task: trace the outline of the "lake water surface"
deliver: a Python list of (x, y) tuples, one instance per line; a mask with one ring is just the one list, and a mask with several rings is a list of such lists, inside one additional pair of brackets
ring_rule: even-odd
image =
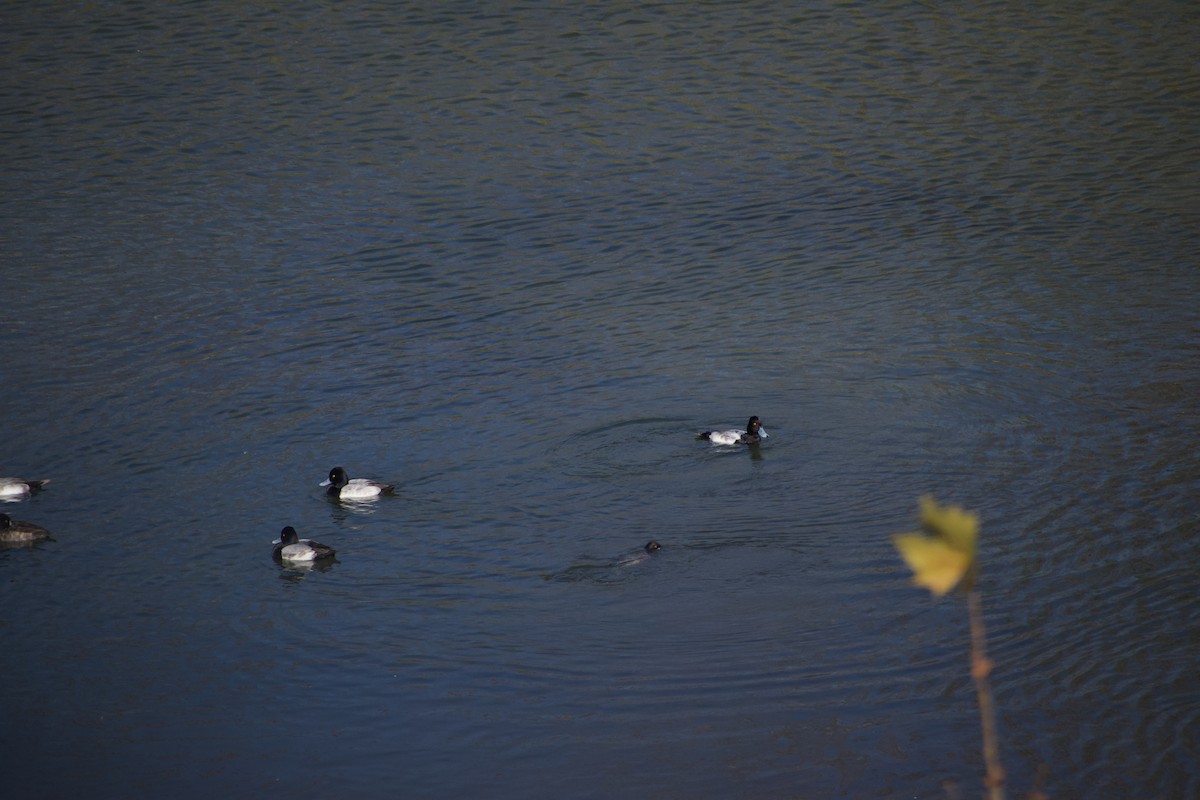
[[(964, 602), (915, 589), (888, 536), (915, 527), (920, 494), (969, 507), (983, 518), (981, 579), (1010, 797), (1040, 786), (1055, 798), (1200, 797), (1200, 450), (1200, 34), (1191, 3), (984, 3), (953, 11), (895, 2), (637, 4), (9, 3), (2, 13), (0, 473), (53, 480), (44, 492), (0, 510), (54, 530), (55, 541), (0, 551), (0, 737), (6, 797), (942, 798), (946, 781), (977, 797), (982, 767)], [(359, 506), (329, 501), (317, 485), (333, 465), (399, 484), (398, 496)], [(307, 571), (272, 562), (270, 544), (284, 524), (338, 549), (337, 561)], [(715, 448), (693, 436), (714, 426), (739, 427), (755, 413), (771, 435), (760, 448)]]

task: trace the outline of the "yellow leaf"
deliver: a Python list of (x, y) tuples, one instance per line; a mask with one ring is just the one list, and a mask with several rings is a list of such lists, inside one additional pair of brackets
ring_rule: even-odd
[(954, 547), (946, 541), (917, 533), (893, 535), (893, 543), (914, 574), (914, 583), (930, 590), (936, 596), (942, 596), (959, 584), (971, 566), (972, 560), (971, 556)]
[(943, 541), (952, 548), (966, 555), (971, 563), (975, 560), (979, 523), (978, 516), (955, 506), (939, 506), (933, 498), (926, 496), (920, 499), (922, 526), (935, 537)]

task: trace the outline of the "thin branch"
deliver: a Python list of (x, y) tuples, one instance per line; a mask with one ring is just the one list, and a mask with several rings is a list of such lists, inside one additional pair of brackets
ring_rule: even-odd
[(980, 594), (975, 588), (967, 592), (971, 637), (971, 673), (976, 687), (982, 727), (984, 758), (987, 772), (984, 783), (988, 790), (989, 800), (1004, 800), (1005, 794), (1004, 790), (1005, 776), (1000, 760), (993, 699), (988, 678), (993, 666), (986, 653), (986, 639)]

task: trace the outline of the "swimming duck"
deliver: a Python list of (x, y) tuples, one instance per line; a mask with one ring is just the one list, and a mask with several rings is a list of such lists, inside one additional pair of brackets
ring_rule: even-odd
[(11, 519), (7, 514), (0, 514), (0, 542), (9, 543), (32, 542), (51, 538), (51, 533), (47, 530), (31, 523)]
[(382, 494), (394, 492), (394, 486), (363, 478), (350, 479), (345, 469), (339, 466), (330, 470), (328, 479), (320, 483), (321, 486), (328, 486), (327, 492), (329, 496), (341, 499), (357, 500), (375, 498)]
[(335, 552), (332, 548), (309, 539), (300, 539), (295, 529), (291, 525), (282, 529), (280, 539), (274, 542), (273, 558), (277, 560), (296, 561), (306, 562), (334, 556)]
[(622, 567), (628, 567), (643, 563), (649, 560), (652, 555), (663, 548), (656, 540), (651, 540), (638, 550), (619, 559), (611, 566)]
[(32, 492), (41, 490), (49, 481), (48, 479), (44, 480), (29, 480), (18, 478), (8, 477), (0, 478), (0, 497), (22, 497), (30, 495)]
[(757, 416), (750, 416), (745, 431), (734, 430), (716, 431), (707, 431), (699, 434), (697, 438), (706, 440), (718, 445), (757, 444), (768, 436)]

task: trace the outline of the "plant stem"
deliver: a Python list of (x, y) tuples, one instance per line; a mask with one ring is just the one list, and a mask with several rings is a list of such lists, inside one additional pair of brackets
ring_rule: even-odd
[(971, 639), (971, 673), (976, 687), (982, 727), (983, 751), (987, 773), (984, 781), (990, 800), (1004, 800), (1004, 790), (1005, 774), (1000, 761), (993, 697), (988, 679), (993, 665), (986, 655), (986, 639), (980, 594), (975, 588), (967, 592)]

